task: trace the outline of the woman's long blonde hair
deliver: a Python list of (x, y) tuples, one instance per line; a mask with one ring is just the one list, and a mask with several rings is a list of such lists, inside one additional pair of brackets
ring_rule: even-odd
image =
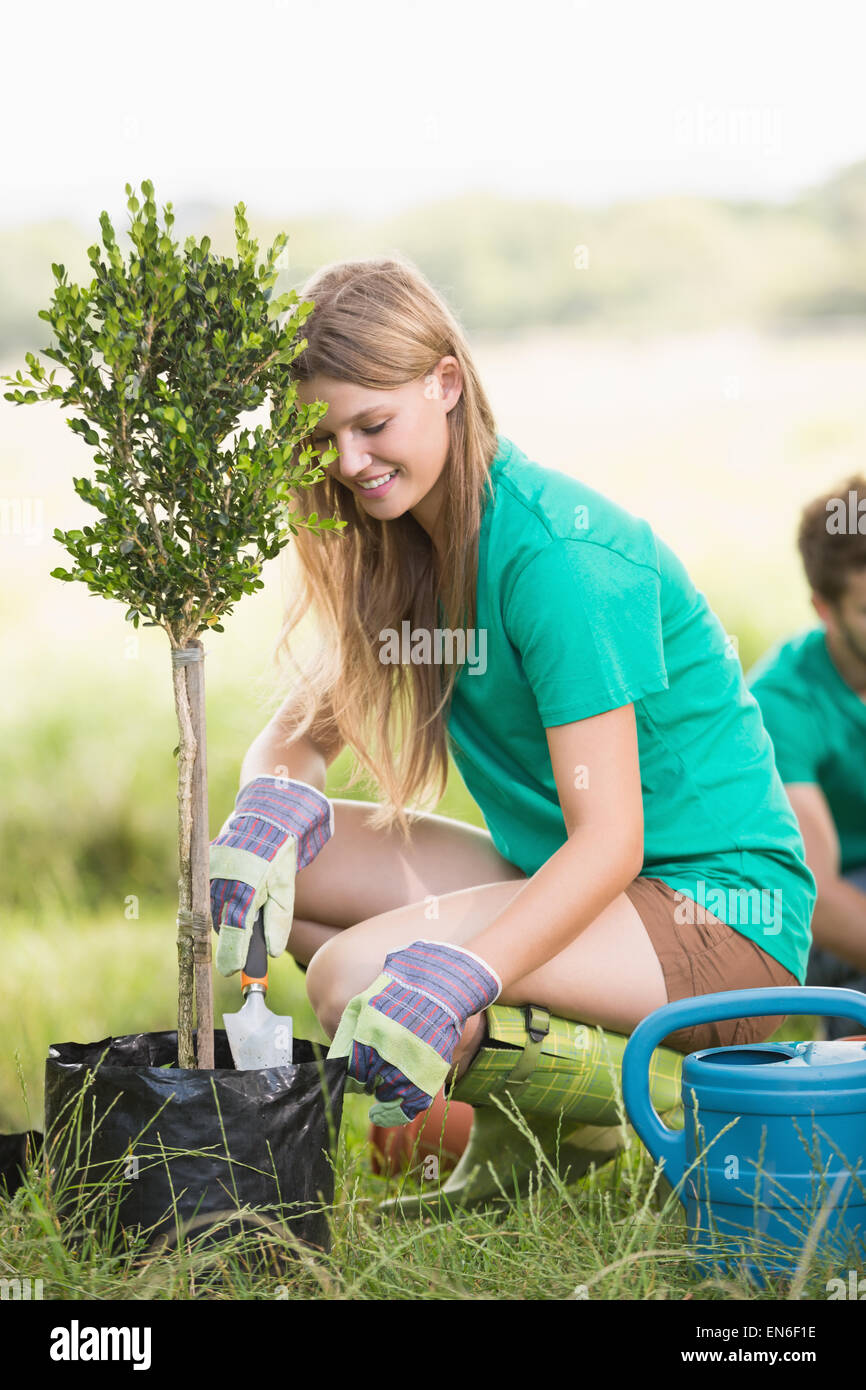
[[(391, 390), (430, 374), (442, 357), (452, 355), (462, 368), (462, 394), (447, 416), (449, 435), (442, 534), (448, 539), (438, 583), (431, 538), (409, 512), (393, 520), (375, 520), (358, 506), (354, 494), (328, 474), (310, 488), (298, 490), (293, 516), (337, 516), (348, 524), (340, 531), (315, 534), (301, 528), (287, 550), (298, 555), (300, 575), (284, 615), (273, 661), (284, 651), (301, 676), (287, 729), (290, 741), (306, 733), (326, 746), (337, 738), (353, 750), (356, 760), (347, 788), (355, 785), (365, 768), (380, 792), (380, 803), (368, 822), (374, 828), (391, 828), (396, 822), (407, 840), (411, 829), (405, 810), (436, 801), (445, 791), (448, 772), (448, 745), (444, 711), (460, 668), (443, 657), (443, 664), (384, 664), (380, 658), (382, 629), (434, 631), (439, 599), (447, 629), (474, 628), (478, 541), (484, 493), (497, 444), (494, 417), (458, 322), (419, 269), (406, 259), (379, 257), (325, 265), (307, 281), (298, 295), (316, 304), (302, 331), (309, 344), (289, 367), (293, 379), (304, 382), (320, 374), (370, 389)], [(312, 661), (302, 668), (290, 644), (291, 634), (309, 611), (315, 623), (317, 642)]]

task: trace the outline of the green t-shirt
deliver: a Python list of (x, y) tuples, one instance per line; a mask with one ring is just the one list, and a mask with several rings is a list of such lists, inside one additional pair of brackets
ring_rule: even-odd
[[(576, 479), (531, 461), (501, 434), (490, 472), (495, 495), (485, 499), (479, 543), (475, 646), (457, 678), (447, 719), (451, 753), (500, 853), (531, 877), (567, 839), (544, 728), (583, 719), (633, 702), (637, 728), (645, 829), (643, 876), (660, 878), (757, 943), (804, 981), (816, 890), (797, 822), (775, 767), (772, 745), (723, 627), (674, 554), (646, 523)], [(701, 920), (694, 908), (681, 900), (678, 921)]]
[(823, 625), (803, 630), (787, 641), (778, 642), (751, 667), (747, 684), (760, 705), (765, 724), (774, 745), (777, 766), (783, 783), (818, 783), (828, 803), (840, 843), (842, 873), (866, 862), (866, 705), (842, 677), (828, 652)]

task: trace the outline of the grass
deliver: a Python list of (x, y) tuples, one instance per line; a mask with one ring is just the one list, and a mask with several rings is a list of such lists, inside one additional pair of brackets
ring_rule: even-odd
[[(63, 1193), (40, 1162), (31, 1163), (25, 1184), (10, 1202), (0, 1202), (0, 1277), (42, 1279), (44, 1299), (104, 1300), (253, 1299), (397, 1300), (719, 1300), (787, 1297), (788, 1284), (774, 1279), (758, 1292), (740, 1278), (703, 1276), (695, 1269), (680, 1203), (661, 1193), (651, 1159), (637, 1139), (614, 1162), (568, 1186), (541, 1153), (529, 1195), (440, 1218), (376, 1220), (377, 1203), (420, 1180), (420, 1161), (406, 1178), (388, 1178), (371, 1172), (366, 1097), (348, 1094), (335, 1162), (335, 1195), (327, 1215), (332, 1236), (330, 1253), (285, 1264), (285, 1242), (278, 1233), (238, 1234), (232, 1230), (215, 1246), (195, 1237), (159, 1254), (142, 1239), (118, 1255), (87, 1218), (62, 1219)], [(13, 915), (6, 927), (4, 948), (8, 979), (26, 983), (0, 1018), (0, 1055), (15, 1062), (0, 1072), (0, 1130), (43, 1129), (42, 1080), (48, 1045), (56, 1041), (91, 1039), (174, 1027), (174, 961), (166, 936), (172, 934), (172, 902), (145, 920), (118, 922), (110, 907), (97, 916), (33, 925), (24, 914)], [(303, 975), (287, 960), (272, 972), (272, 1008), (293, 1015), (297, 1036), (325, 1041), (305, 996)], [(812, 1259), (801, 1280), (801, 1297), (825, 1297), (827, 1280), (847, 1272)], [(237, 1007), (237, 983), (215, 975), (216, 1015)], [(91, 1194), (91, 1211), (109, 1211), (118, 1189), (108, 1184)], [(789, 1037), (808, 1037), (811, 1023), (791, 1018), (783, 1031)], [(74, 1238), (76, 1224), (85, 1230), (84, 1240)]]
[(706, 1301), (825, 1298), (828, 1280), (840, 1276), (840, 1262), (810, 1252), (794, 1277), (768, 1277), (761, 1288), (734, 1272), (700, 1272), (690, 1247), (682, 1207), (663, 1189), (651, 1159), (636, 1139), (611, 1163), (574, 1183), (565, 1182), (537, 1145), (537, 1165), (528, 1193), (475, 1209), (405, 1220), (391, 1215), (377, 1219), (377, 1203), (401, 1189), (415, 1190), (412, 1177), (388, 1178), (371, 1173), (362, 1114), (356, 1107), (342, 1128), (334, 1160), (335, 1192), (327, 1211), (332, 1246), (326, 1254), (297, 1249), (278, 1226), (255, 1221), (243, 1231), (198, 1233), (154, 1250), (143, 1233), (118, 1252), (110, 1238), (119, 1184), (106, 1179), (71, 1202), (64, 1171), (52, 1176), (48, 1162), (31, 1162), (23, 1185), (11, 1201), (0, 1203), (0, 1278), (39, 1279), (44, 1300), (288, 1300), (367, 1301), (577, 1300)]
[[(45, 1299), (174, 1301), (186, 1299), (449, 1300), (729, 1300), (788, 1297), (788, 1281), (771, 1279), (762, 1291), (730, 1276), (705, 1277), (696, 1267), (679, 1202), (660, 1194), (651, 1159), (637, 1140), (613, 1163), (567, 1187), (541, 1156), (530, 1194), (440, 1219), (376, 1220), (376, 1205), (397, 1190), (397, 1180), (379, 1177), (370, 1170), (366, 1097), (351, 1095), (345, 1098), (343, 1125), (335, 1161), (335, 1196), (327, 1214), (332, 1235), (329, 1254), (285, 1263), (285, 1241), (274, 1231), (242, 1235), (228, 1229), (217, 1246), (194, 1236), (159, 1254), (141, 1240), (119, 1255), (84, 1220), (84, 1240), (58, 1214), (59, 1194), (42, 1165), (31, 1165), (25, 1185), (10, 1203), (0, 1202), (0, 1278), (40, 1278)], [(47, 893), (36, 910), (10, 909), (4, 924), (4, 964), (13, 983), (0, 1024), (0, 1132), (42, 1128), (43, 1067), (50, 1043), (173, 1029), (176, 1017), (174, 939), (175, 899), (135, 893), (137, 915), (127, 916), (128, 868), (119, 863), (116, 892), (95, 909), (55, 904)], [(306, 998), (303, 974), (286, 958), (271, 974), (270, 1007), (294, 1017), (296, 1036), (325, 1041)], [(799, 1278), (799, 1297), (825, 1298), (828, 1278), (846, 1277), (847, 1266), (824, 1266), (813, 1256)], [(456, 776), (436, 810), (480, 824), (479, 814)], [(215, 975), (215, 1017), (238, 1007), (237, 982)], [(789, 1037), (811, 1037), (812, 1021), (790, 1019), (783, 1033)], [(94, 1211), (109, 1207), (116, 1193), (107, 1188), (91, 1195)], [(346, 759), (332, 766), (328, 790), (338, 795)], [(74, 864), (72, 845), (62, 848)]]

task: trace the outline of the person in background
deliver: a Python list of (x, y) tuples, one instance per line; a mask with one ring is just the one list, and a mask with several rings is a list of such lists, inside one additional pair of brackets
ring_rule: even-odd
[[(775, 748), (777, 766), (801, 829), (808, 863), (818, 886), (812, 926), (813, 937), (805, 983), (866, 990), (866, 478), (856, 474), (804, 507), (799, 525), (798, 546), (819, 622), (774, 645), (748, 672), (747, 683), (757, 701)], [(855, 1032), (849, 1019), (825, 1019), (826, 1037), (837, 1038)]]

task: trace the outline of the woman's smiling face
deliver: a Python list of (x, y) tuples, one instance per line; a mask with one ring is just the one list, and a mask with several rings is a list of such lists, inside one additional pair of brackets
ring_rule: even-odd
[[(330, 408), (312, 432), (315, 448), (337, 447), (338, 455), (329, 466), (329, 473), (350, 490), (369, 516), (390, 521), (409, 511), (431, 536), (438, 550), (441, 539), (435, 530), (443, 495), (443, 472), (449, 441), (447, 415), (458, 401), (462, 388), (462, 374), (455, 358), (448, 356), (422, 378), (389, 391), (369, 389), (320, 374), (298, 385), (298, 399), (304, 404), (325, 400)], [(375, 486), (365, 488), (364, 484), (382, 480)]]

